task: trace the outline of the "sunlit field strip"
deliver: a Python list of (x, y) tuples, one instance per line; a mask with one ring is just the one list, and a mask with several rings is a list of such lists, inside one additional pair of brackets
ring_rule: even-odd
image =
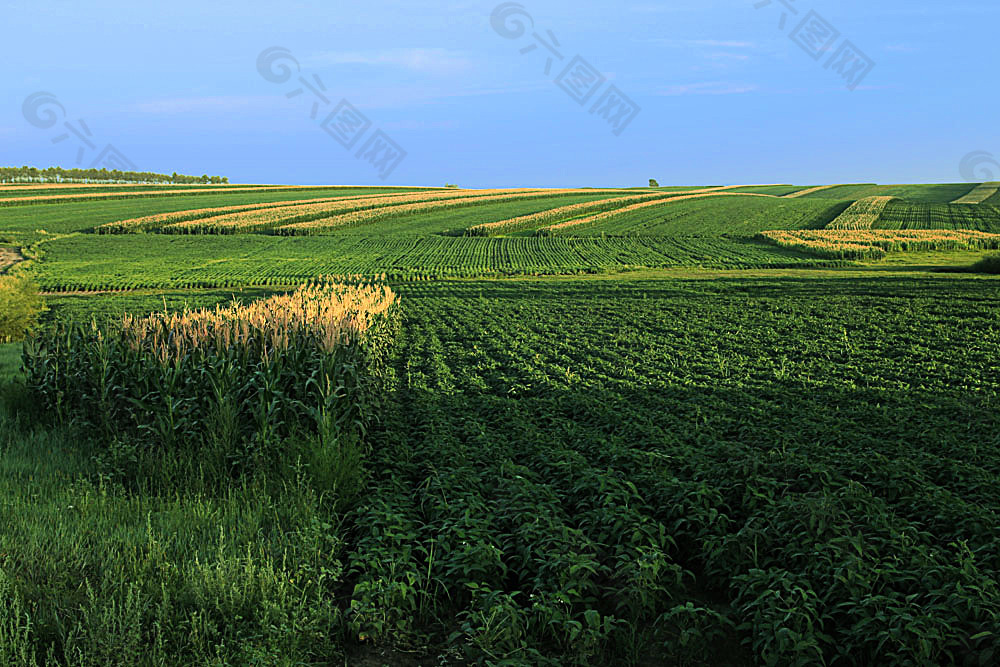
[(950, 203), (959, 204), (978, 204), (983, 202), (997, 194), (1000, 189), (1000, 182), (986, 182), (980, 184), (967, 194), (957, 199)]
[(570, 220), (545, 227), (538, 231), (545, 233), (554, 233), (583, 225), (591, 225), (615, 219), (621, 216), (625, 216), (635, 211), (650, 207), (699, 198), (729, 196), (777, 198), (772, 195), (754, 193), (732, 192), (723, 192), (717, 191), (671, 197), (664, 199), (659, 199), (640, 203), (582, 218)]
[[(330, 217), (320, 220), (283, 225), (276, 230), (279, 234), (290, 235), (304, 235), (320, 233), (324, 230), (360, 224), (370, 224), (389, 217), (442, 210), (490, 202), (491, 203), (546, 197), (586, 194), (600, 194), (602, 190), (588, 189), (567, 189), (527, 192), (507, 193), (467, 200), (407, 204), (380, 209), (359, 211)], [(605, 192), (617, 192), (615, 189)]]
[[(184, 232), (208, 218), (217, 219), (227, 215), (270, 209), (285, 208), (290, 211), (300, 206), (329, 204), (333, 202), (354, 202), (370, 200), (389, 200), (399, 197), (432, 198), (436, 197), (449, 198), (457, 196), (454, 192), (413, 193), (409, 192), (361, 194), (339, 197), (317, 198), (254, 204), (247, 204), (172, 212), (129, 219), (103, 224), (96, 228), (97, 233), (126, 233), (151, 230), (163, 226), (176, 225), (175, 231)], [(187, 223), (182, 226), (177, 223)]]
[(835, 187), (835, 185), (824, 185), (801, 190), (783, 196), (786, 198), (797, 198), (807, 196), (811, 194)]
[(882, 230), (860, 229), (826, 229), (822, 230), (778, 230), (761, 232), (757, 237), (782, 247), (806, 251), (821, 257), (832, 259), (847, 259), (876, 260), (884, 258), (887, 253), (944, 250), (1000, 250), (1000, 234), (995, 234), (969, 230)]
[[(471, 236), (489, 236), (499, 232), (509, 232), (527, 228), (552, 220), (557, 220), (582, 213), (597, 212), (624, 205), (651, 200), (659, 200), (671, 198), (686, 193), (674, 191), (637, 194), (594, 202), (587, 202), (579, 203), (504, 220), (477, 225), (468, 229), (466, 233)], [(726, 189), (723, 187), (688, 190), (687, 194), (701, 193)]]
[(887, 206), (896, 197), (888, 196), (873, 196), (856, 201), (826, 227), (830, 229), (851, 230), (862, 230), (871, 229)]
[(456, 200), (485, 201), (497, 193), (502, 193), (506, 196), (539, 192), (535, 190), (522, 189), (512, 190), (498, 189), (494, 190), (476, 190), (457, 192), (453, 191), (411, 194), (401, 196), (373, 197), (359, 200), (272, 208), (265, 210), (253, 210), (201, 220), (164, 225), (159, 231), (166, 233), (226, 234), (269, 230), (277, 226), (292, 224), (307, 224), (313, 221), (326, 219), (349, 212), (358, 215), (363, 211), (380, 210), (384, 208), (395, 210), (408, 206), (425, 205)]

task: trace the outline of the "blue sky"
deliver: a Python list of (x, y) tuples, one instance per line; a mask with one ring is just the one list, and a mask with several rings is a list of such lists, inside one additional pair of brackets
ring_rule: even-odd
[[(1000, 164), (986, 160), (973, 178), (962, 177), (960, 161), (974, 150), (1000, 157), (995, 73), (998, 2), (985, 0), (959, 2), (778, 0), (756, 9), (758, 0), (596, 3), (523, 0), (497, 31), (490, 19), (499, 2), (303, 1), (270, 2), (234, 1), (149, 3), (96, 0), (88, 2), (42, 0), (3, 5), (0, 32), (10, 60), (0, 84), (0, 164), (90, 166), (109, 143), (141, 170), (228, 175), (234, 182), (456, 184), (466, 187), (644, 185), (651, 176), (666, 184), (1000, 181)], [(830, 63), (850, 42), (875, 65), (852, 92)], [(23, 100), (40, 90), (54, 95), (56, 126), (40, 128), (26, 121)], [(291, 67), (287, 82), (268, 82), (258, 71), (258, 54), (274, 45), (287, 49), (268, 71), (278, 80), (282, 63)], [(366, 141), (387, 137), (406, 153), (401, 159), (377, 151), (355, 156)], [(639, 110), (618, 136), (601, 112), (618, 98), (619, 121)], [(370, 125), (342, 125), (345, 98)], [(326, 89), (321, 101), (298, 78)], [(349, 151), (333, 137), (357, 140)], [(558, 39), (551, 52), (536, 39)], [(591, 96), (581, 105), (567, 90)], [(89, 145), (63, 125), (71, 122)], [(527, 28), (517, 38), (517, 21)]]

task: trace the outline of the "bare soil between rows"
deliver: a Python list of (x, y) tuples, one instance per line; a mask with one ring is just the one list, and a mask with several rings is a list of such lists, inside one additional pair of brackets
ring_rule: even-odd
[(25, 258), (17, 248), (0, 247), (0, 274), (6, 274), (15, 265), (25, 260)]

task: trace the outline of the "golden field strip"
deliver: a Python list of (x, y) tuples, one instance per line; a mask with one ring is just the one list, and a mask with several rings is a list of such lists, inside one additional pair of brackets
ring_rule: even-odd
[(883, 230), (861, 229), (826, 229), (821, 230), (778, 230), (759, 232), (758, 238), (782, 247), (804, 251), (824, 257), (836, 259), (882, 259), (888, 252), (911, 252), (941, 250), (1000, 250), (1000, 235), (972, 230)]
[[(103, 224), (96, 228), (97, 233), (126, 233), (150, 230), (179, 223), (192, 223), (209, 219), (216, 220), (222, 216), (274, 209), (284, 209), (291, 211), (303, 206), (316, 206), (327, 205), (337, 202), (378, 202), (378, 206), (384, 202), (404, 198), (408, 201), (421, 201), (430, 198), (451, 198), (465, 196), (466, 192), (476, 193), (480, 191), (435, 191), (415, 193), (410, 192), (367, 194), (250, 204), (178, 211), (135, 218)], [(201, 233), (205, 230), (193, 229), (196, 225), (178, 225), (172, 231)], [(349, 207), (343, 210), (353, 210)]]
[(997, 193), (1000, 189), (1000, 182), (986, 182), (980, 184), (967, 194), (951, 202), (955, 204), (979, 204)]
[(102, 224), (94, 229), (99, 233), (127, 233), (145, 231), (169, 224), (222, 216), (226, 214), (285, 207), (289, 208), (297, 206), (350, 200), (369, 199), (377, 197), (404, 196), (410, 193), (389, 193), (384, 195), (353, 195), (341, 197), (319, 198), (251, 204), (184, 210), (133, 218)]
[(582, 213), (607, 210), (609, 208), (652, 200), (663, 200), (677, 197), (678, 195), (699, 193), (722, 190), (732, 186), (721, 186), (712, 188), (675, 192), (658, 192), (627, 196), (593, 202), (584, 202), (551, 209), (517, 217), (473, 226), (467, 230), (467, 235), (476, 236), (487, 236), (500, 232), (507, 232), (549, 221), (556, 220)]
[(158, 230), (166, 233), (223, 234), (245, 232), (295, 224), (324, 226), (325, 221), (343, 215), (356, 215), (371, 214), (375, 211), (390, 210), (394, 213), (414, 206), (451, 206), (455, 202), (468, 200), (470, 204), (490, 200), (494, 196), (516, 197), (522, 195), (537, 195), (540, 191), (527, 189), (474, 190), (379, 196), (288, 207), (274, 207), (267, 209), (258, 209), (210, 218), (165, 225)]
[(784, 196), (784, 198), (797, 198), (801, 197), (817, 192), (832, 188), (838, 186), (832, 185), (825, 185), (809, 188), (791, 193)]
[(731, 188), (745, 186), (728, 186), (721, 188), (708, 191), (702, 191), (643, 202), (581, 218), (569, 220), (542, 228), (550, 233), (585, 224), (593, 224), (606, 221), (622, 215), (627, 215), (635, 211), (649, 207), (700, 198), (730, 196), (778, 198), (774, 195), (755, 193), (731, 192), (722, 191)]
[(839, 216), (828, 225), (826, 229), (853, 230), (869, 230), (876, 223), (888, 204), (896, 198), (892, 196), (873, 196), (858, 200), (852, 204)]
[(312, 221), (287, 224), (276, 228), (277, 233), (288, 235), (305, 235), (321, 232), (322, 230), (360, 224), (369, 224), (385, 218), (416, 213), (423, 213), (483, 203), (495, 203), (536, 198), (589, 194), (615, 193), (620, 190), (580, 189), (557, 189), (553, 190), (509, 192), (467, 199), (425, 202), (362, 210)]

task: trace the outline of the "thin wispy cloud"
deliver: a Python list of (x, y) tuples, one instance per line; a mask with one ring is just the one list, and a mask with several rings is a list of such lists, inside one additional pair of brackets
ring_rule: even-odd
[(742, 94), (756, 91), (758, 89), (756, 85), (725, 82), (700, 82), (698, 83), (684, 84), (672, 86), (662, 90), (657, 93), (662, 96), (714, 95), (731, 95)]
[(127, 107), (128, 111), (153, 114), (177, 114), (207, 112), (234, 111), (264, 105), (274, 105), (274, 96), (209, 96), (207, 97), (191, 97), (150, 100), (135, 103)]
[(472, 62), (461, 53), (439, 48), (394, 48), (375, 51), (340, 51), (319, 53), (307, 58), (306, 63), (311, 66), (327, 66), (354, 65), (399, 68), (412, 71), (436, 75), (460, 73), (472, 68)]
[(667, 47), (684, 48), (700, 47), (709, 48), (744, 49), (752, 49), (757, 48), (757, 43), (751, 41), (739, 40), (705, 39), (684, 39), (662, 38), (654, 38), (647, 41)]

